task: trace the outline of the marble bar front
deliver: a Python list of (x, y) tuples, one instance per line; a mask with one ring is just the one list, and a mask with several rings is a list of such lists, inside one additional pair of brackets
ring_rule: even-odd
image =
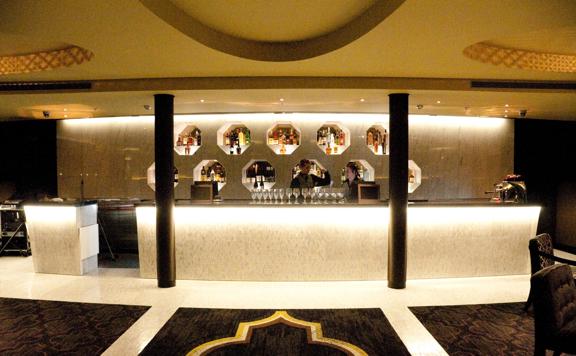
[[(200, 206), (175, 206), (176, 256), (177, 279), (266, 281), (386, 280), (387, 276), (387, 255), (389, 208), (384, 205), (363, 206), (313, 205), (250, 205)], [(459, 277), (470, 277), (530, 274), (528, 240), (536, 235), (540, 206), (483, 204), (485, 205), (413, 205), (408, 208), (408, 279)], [(155, 206), (140, 206), (136, 208), (140, 267), (140, 275), (144, 278), (156, 278)]]
[(35, 203), (31, 205), (25, 205), (26, 224), (30, 237), (33, 264), (35, 272), (44, 273), (76, 275), (81, 275), (98, 269), (99, 237), (97, 218), (98, 205), (96, 201), (82, 201), (67, 203)]

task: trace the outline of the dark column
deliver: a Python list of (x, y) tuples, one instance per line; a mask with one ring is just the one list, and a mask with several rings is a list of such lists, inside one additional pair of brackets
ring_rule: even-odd
[(409, 145), (408, 126), (408, 93), (389, 94), (389, 112), (390, 116), (389, 123), (390, 134), (389, 179), (389, 192), (390, 200), (389, 204), (390, 214), (388, 248), (388, 288), (402, 289), (406, 287), (407, 261), (407, 214), (408, 192), (408, 149)]
[(173, 213), (174, 203), (174, 175), (173, 148), (174, 114), (174, 96), (167, 94), (154, 94), (155, 104), (155, 162), (156, 234), (157, 262), (157, 273), (158, 287), (163, 288), (174, 287), (176, 283), (175, 258), (175, 243)]

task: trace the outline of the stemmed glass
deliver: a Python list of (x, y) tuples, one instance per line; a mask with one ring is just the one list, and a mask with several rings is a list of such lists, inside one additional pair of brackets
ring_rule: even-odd
[(278, 200), (280, 196), (280, 192), (279, 189), (274, 189), (273, 191), (274, 199), (274, 203), (277, 204), (278, 204)]
[(318, 194), (318, 188), (312, 188), (311, 191), (311, 204), (315, 204), (317, 202)]
[(295, 197), (295, 204), (298, 204), (298, 198), (300, 194), (301, 193), (300, 188), (293, 188), (293, 194)]
[(280, 204), (283, 204), (283, 199), (285, 191), (286, 190), (282, 188), (278, 188), (280, 189), (276, 189), (278, 190), (279, 200), (280, 200)]
[(310, 188), (303, 188), (302, 190), (302, 194), (304, 198), (303, 201), (304, 204), (306, 204), (308, 199), (310, 196)]
[(289, 204), (291, 204), (291, 198), (293, 189), (291, 188), (286, 188), (287, 202)]
[(256, 196), (257, 192), (256, 189), (250, 189), (250, 192), (252, 200), (252, 204), (256, 204)]
[(255, 195), (258, 200), (258, 202), (256, 203), (261, 204), (262, 202), (263, 192), (259, 189), (255, 189)]

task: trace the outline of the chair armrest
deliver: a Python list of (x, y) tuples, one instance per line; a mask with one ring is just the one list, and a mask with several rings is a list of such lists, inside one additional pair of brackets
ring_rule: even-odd
[(541, 251), (537, 251), (540, 256), (546, 257), (558, 262), (564, 263), (569, 265), (576, 266), (576, 261), (567, 259), (553, 255)]

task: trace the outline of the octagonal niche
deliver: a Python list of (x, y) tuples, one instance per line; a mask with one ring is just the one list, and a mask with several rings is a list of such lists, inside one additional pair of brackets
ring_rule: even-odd
[(267, 146), (278, 155), (290, 155), (299, 147), (301, 135), (299, 130), (290, 123), (286, 122), (284, 123), (277, 123), (267, 131)]
[[(361, 180), (365, 182), (375, 182), (375, 169), (365, 160), (352, 160), (348, 162), (353, 162), (357, 165), (360, 177)], [(343, 184), (346, 179), (346, 166), (341, 169), (341, 181)]]
[(244, 125), (240, 123), (227, 123), (217, 131), (217, 144), (224, 152), (230, 155), (239, 155), (245, 152), (250, 146), (252, 142), (250, 130)]
[[(155, 182), (156, 184), (155, 177), (155, 162), (150, 166), (148, 167), (147, 172), (147, 183), (150, 188), (155, 191)], [(178, 184), (179, 178), (179, 174), (178, 170), (174, 165), (174, 186), (175, 188)]]
[(350, 131), (345, 127), (337, 123), (327, 123), (317, 130), (317, 145), (326, 155), (338, 155), (343, 153), (350, 145)]
[[(311, 168), (310, 173), (323, 178), (326, 170), (317, 160), (313, 159), (308, 159), (311, 163)], [(295, 178), (300, 172), (299, 163), (297, 163), (292, 169), (292, 178)]]
[(374, 154), (379, 155), (389, 155), (389, 150), (388, 129), (384, 126), (380, 124), (375, 124), (368, 129), (366, 133), (366, 145)]
[(264, 160), (256, 160), (252, 159), (242, 169), (242, 182), (244, 186), (248, 189), (259, 188), (269, 189), (275, 185), (276, 181), (276, 175), (275, 170), (269, 162)]
[(174, 134), (174, 149), (177, 154), (182, 155), (192, 155), (199, 149), (202, 144), (201, 132), (195, 125), (188, 123), (183, 123), (175, 125)]
[(193, 175), (194, 181), (199, 181), (203, 182), (208, 181), (214, 181), (218, 183), (218, 192), (225, 186), (226, 182), (226, 171), (223, 165), (216, 160), (203, 160), (196, 165), (193, 171)]
[(408, 162), (408, 193), (412, 193), (421, 185), (422, 177), (422, 173), (420, 168), (414, 161), (410, 160)]

